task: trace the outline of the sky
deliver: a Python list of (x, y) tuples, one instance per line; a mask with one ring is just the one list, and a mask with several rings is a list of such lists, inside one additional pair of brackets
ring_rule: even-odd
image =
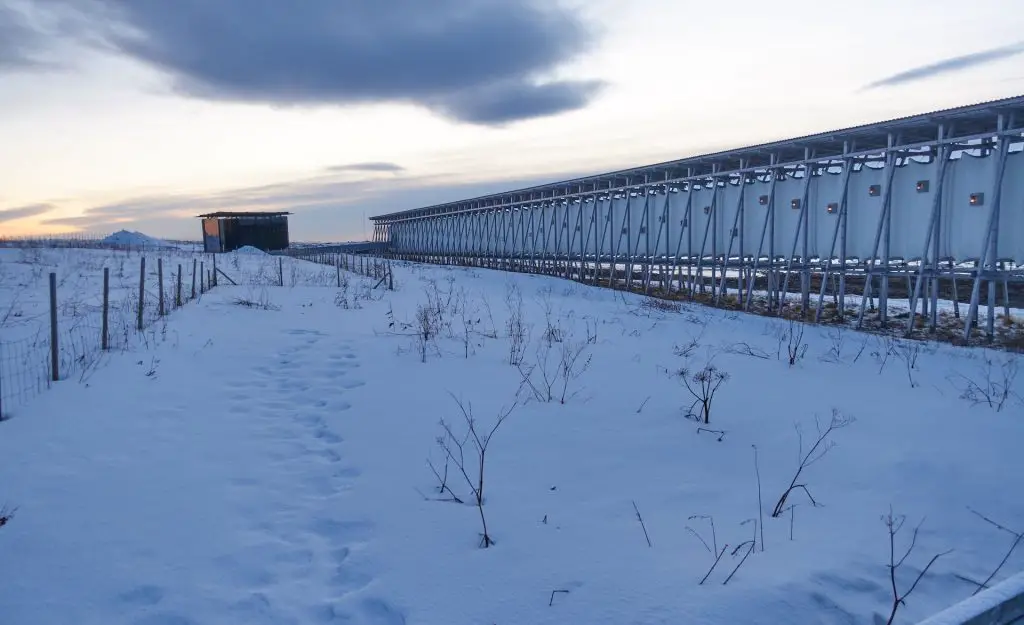
[(861, 0), (850, 2), (732, 0), (725, 11), (713, 3), (688, 0), (192, 0), (0, 0), (0, 236), (70, 233), (106, 234), (123, 228), (165, 238), (199, 238), (198, 214), (215, 210), (289, 210), (292, 239), (307, 241), (359, 240), (371, 232), (370, 216), (516, 188), (1015, 95), (1024, 94), (1024, 15), (1017, 0)]

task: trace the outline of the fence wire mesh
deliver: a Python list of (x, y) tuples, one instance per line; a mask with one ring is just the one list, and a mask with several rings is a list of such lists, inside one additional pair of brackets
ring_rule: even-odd
[[(96, 293), (72, 286), (63, 281), (59, 281), (56, 311), (58, 321), (56, 359), (57, 373), (54, 377), (49, 311), (17, 316), (19, 336), (15, 338), (0, 336), (0, 417), (9, 417), (14, 410), (48, 389), (56, 379), (84, 381), (94, 372), (108, 351), (125, 351), (140, 342), (149, 342), (146, 333), (158, 325), (165, 316), (201, 295), (197, 287), (196, 297), (192, 298), (192, 262), (164, 266), (163, 307), (161, 312), (161, 294), (156, 265), (154, 261), (152, 267), (147, 266), (142, 297), (141, 334), (139, 326), (140, 297), (138, 277), (125, 279), (123, 272), (117, 277), (111, 270), (107, 312), (107, 352), (103, 349), (103, 310), (102, 269), (92, 284)], [(177, 285), (180, 265), (182, 286), (179, 301)], [(72, 294), (62, 300), (61, 293), (66, 290)]]

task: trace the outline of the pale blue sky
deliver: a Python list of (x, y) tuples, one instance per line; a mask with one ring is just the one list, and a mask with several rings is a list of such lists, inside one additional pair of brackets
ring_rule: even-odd
[(157, 236), (197, 238), (199, 227), (192, 216), (208, 210), (291, 209), (294, 238), (309, 240), (354, 239), (364, 235), (365, 216), (521, 186), (1024, 93), (1024, 15), (1019, 0), (861, 0), (843, 3), (797, 0), (782, 4), (750, 0), (714, 3), (680, 0), (337, 0), (0, 0), (0, 235), (79, 230), (102, 233), (126, 227)]

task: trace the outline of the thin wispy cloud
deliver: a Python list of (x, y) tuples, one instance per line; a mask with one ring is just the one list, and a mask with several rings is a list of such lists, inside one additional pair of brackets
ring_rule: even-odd
[[(190, 222), (196, 222), (194, 235), (199, 236), (197, 214), (221, 210), (287, 210), (294, 214), (290, 229), (297, 239), (310, 240), (340, 239), (362, 233), (364, 215), (389, 212), (498, 192), (508, 188), (522, 188), (550, 182), (551, 177), (461, 183), (453, 181), (453, 176), (408, 176), (396, 178), (345, 180), (331, 174), (274, 184), (236, 188), (208, 194), (172, 194), (130, 198), (122, 201), (93, 206), (77, 215), (50, 218), (41, 222), (48, 226), (66, 226), (94, 233), (110, 232), (124, 228), (146, 231), (162, 231), (172, 224), (180, 236), (190, 236)], [(580, 172), (565, 172), (557, 176), (566, 178), (584, 175)]]
[[(63, 23), (76, 26), (78, 40), (136, 59), (169, 75), (177, 92), (204, 99), (268, 103), (278, 105), (327, 105), (393, 102), (418, 104), (455, 120), (493, 126), (585, 107), (600, 90), (602, 83), (582, 80), (548, 80), (551, 71), (588, 50), (593, 38), (583, 22), (569, 12), (541, 0), (309, 0), (298, 2), (251, 0), (0, 0), (0, 5), (26, 1), (40, 11), (67, 15)], [(22, 44), (15, 43), (5, 52), (14, 59)]]
[(41, 203), (5, 209), (0, 210), (0, 223), (8, 222), (31, 217), (42, 215), (51, 211), (55, 208), (52, 204)]
[(333, 173), (366, 172), (401, 173), (405, 171), (405, 168), (397, 164), (388, 162), (364, 162), (360, 163), (355, 163), (338, 165), (327, 167), (326, 171)]
[(1008, 46), (1004, 46), (983, 51), (957, 56), (926, 65), (906, 70), (866, 85), (864, 89), (896, 86), (927, 79), (984, 65), (1024, 53), (1024, 41)]

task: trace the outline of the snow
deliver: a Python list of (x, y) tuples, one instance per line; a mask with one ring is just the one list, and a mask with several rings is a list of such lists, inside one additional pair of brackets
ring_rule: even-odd
[(255, 247), (246, 245), (241, 247), (236, 250), (237, 253), (241, 254), (262, 255), (266, 255), (267, 253)]
[[(918, 625), (960, 625), (989, 612), (995, 613), (1002, 607), (1005, 611), (1001, 614), (1005, 620), (1012, 614), (1019, 618), (1024, 615), (1024, 573), (1020, 573), (934, 616), (923, 621)], [(1015, 609), (1004, 609), (1011, 602)]]
[[(871, 623), (890, 612), (888, 532), (881, 519), (891, 509), (908, 520), (896, 539), (899, 553), (923, 518), (915, 549), (896, 576), (904, 591), (934, 554), (955, 549), (937, 561), (898, 613), (896, 623), (916, 623), (970, 596), (975, 587), (957, 576), (985, 580), (1008, 550), (1007, 536), (970, 512), (968, 506), (1010, 527), (1024, 528), (1022, 491), (1024, 407), (1014, 396), (1000, 412), (962, 399), (963, 375), (981, 382), (986, 358), (1002, 364), (1011, 355), (928, 343), (909, 372), (903, 357), (909, 348), (846, 330), (838, 357), (827, 327), (806, 326), (807, 353), (792, 368), (774, 336), (782, 321), (683, 305), (679, 311), (661, 310), (644, 299), (546, 277), (395, 262), (395, 292), (352, 273), (338, 290), (335, 269), (284, 258), (287, 287), (276, 286), (278, 257), (237, 254), (219, 256), (217, 264), (243, 284), (220, 287), (166, 317), (166, 328), (103, 359), (84, 382), (66, 380), (27, 402), (0, 426), (0, 501), (18, 509), (0, 533), (0, 612), (3, 622), (179, 625), (209, 623), (496, 623), (500, 624)], [(519, 396), (518, 404), (492, 438), (487, 452), (484, 513), (495, 546), (480, 549), (480, 519), (465, 481), (451, 465), (447, 483), (466, 504), (444, 501), (426, 461), (445, 466), (436, 441), (442, 418), (461, 434), (460, 398), (485, 428)], [(552, 374), (562, 346), (582, 347), (587, 368), (568, 384), (566, 403), (528, 400), (520, 372), (509, 364), (508, 301), (519, 290), (530, 331), (524, 366), (538, 363), (549, 319), (565, 342), (552, 344)], [(798, 464), (799, 423), (805, 454), (835, 408), (856, 421), (832, 434), (836, 445), (800, 475), (819, 507), (794, 491), (795, 516), (769, 517)], [(23, 263), (0, 254), (2, 285), (46, 262), (93, 293), (99, 268), (116, 256), (46, 250)], [(729, 375), (714, 401), (709, 434), (684, 416), (692, 400), (673, 372), (684, 366), (697, 371), (710, 360)], [(713, 515), (718, 548), (730, 546), (706, 583), (699, 584), (715, 559), (688, 527), (712, 542), (709, 524), (694, 515)], [(441, 333), (421, 350), (416, 331), (419, 308), (432, 308)], [(994, 582), (1024, 569), (1024, 555), (1015, 552)], [(731, 550), (754, 537), (758, 547), (725, 585), (745, 553)], [(737, 342), (765, 351), (766, 359), (732, 353)], [(760, 474), (763, 514), (759, 514), (754, 445)], [(475, 328), (466, 349), (463, 319)]]
[(137, 248), (155, 248), (167, 246), (165, 241), (151, 237), (140, 232), (134, 231), (121, 230), (101, 239), (104, 244), (123, 246), (129, 246)]

